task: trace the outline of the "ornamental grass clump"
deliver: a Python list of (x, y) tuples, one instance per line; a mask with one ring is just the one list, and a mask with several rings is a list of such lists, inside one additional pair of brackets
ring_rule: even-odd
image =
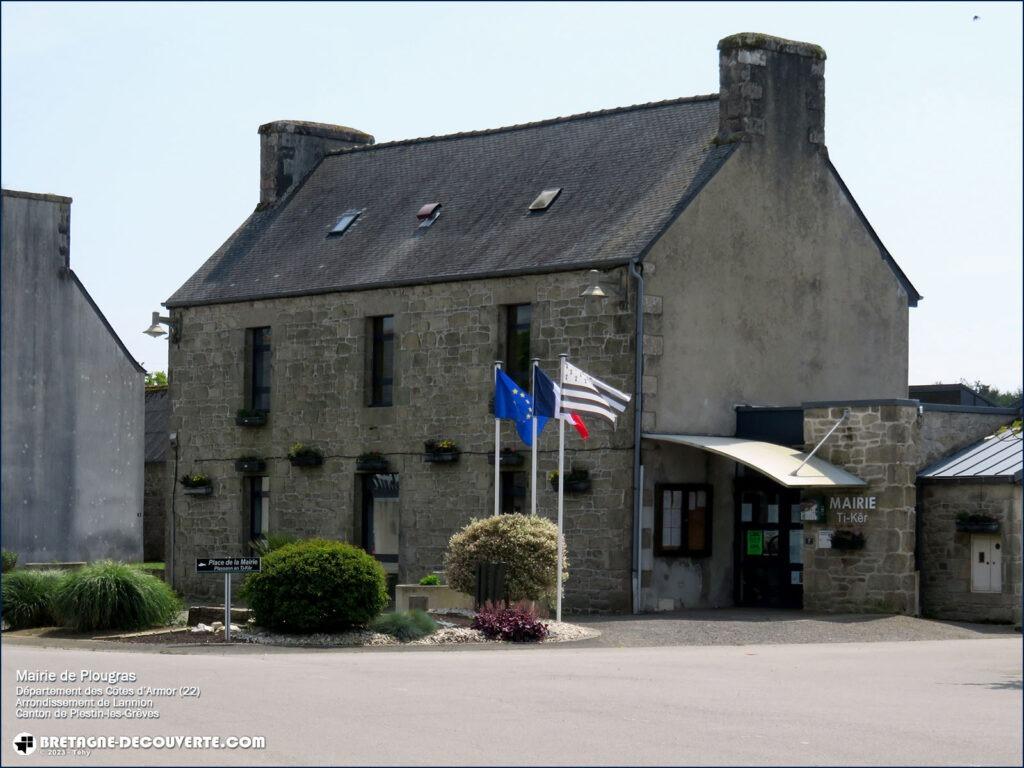
[[(506, 575), (509, 600), (514, 601), (526, 600), (533, 601), (555, 596), (556, 586), (558, 531), (554, 523), (542, 517), (511, 514), (470, 521), (468, 525), (451, 537), (445, 559), (447, 582), (450, 587), (467, 594), (475, 594), (477, 566), (482, 563), (505, 563)], [(563, 559), (563, 580), (568, 578), (568, 556)]]
[(11, 629), (20, 629), (45, 626), (52, 626), (58, 623), (54, 615), (53, 607), (54, 597), (59, 586), (66, 577), (66, 573), (58, 570), (32, 571), (19, 570), (5, 575), (2, 581), (2, 598), (3, 618)]
[(319, 539), (309, 539), (285, 545), (268, 553), (262, 560), (262, 571), (248, 576), (243, 585), (241, 595), (248, 603), (258, 625), (285, 632), (298, 633), (330, 632), (365, 625), (379, 615), (388, 602), (385, 572), (379, 562), (360, 548), (342, 542)]
[(136, 630), (171, 624), (181, 609), (181, 601), (167, 583), (131, 565), (109, 561), (99, 561), (67, 575), (57, 588), (54, 599), (55, 614), (62, 623), (77, 631), (87, 631), (112, 629)]
[(549, 634), (548, 626), (540, 621), (532, 607), (520, 604), (511, 606), (497, 605), (488, 602), (475, 616), (472, 627), (481, 632), (489, 639), (495, 639), (513, 642), (539, 642), (545, 639)]
[(412, 610), (408, 611), (384, 614), (375, 619), (369, 627), (374, 631), (392, 636), (401, 641), (406, 642), (420, 639), (436, 632), (438, 628), (437, 623), (425, 612), (421, 610)]

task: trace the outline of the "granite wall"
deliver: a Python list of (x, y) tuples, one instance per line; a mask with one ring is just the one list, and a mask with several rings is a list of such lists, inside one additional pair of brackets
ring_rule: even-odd
[[(1021, 485), (1010, 483), (955, 483), (927, 482), (920, 485), (921, 543), (921, 605), (924, 616), (950, 620), (1003, 622), (1020, 625), (1022, 600), (1021, 541)], [(999, 543), (1002, 549), (1002, 591), (998, 593), (973, 592), (971, 579), (972, 561), (972, 534), (956, 531), (956, 518), (959, 513), (988, 515), (1000, 522)]]
[[(633, 323), (631, 290), (623, 269), (606, 276), (619, 286), (621, 299), (580, 299), (588, 278), (586, 271), (175, 309), (172, 314), (181, 321), (181, 340), (170, 345), (171, 430), (178, 433), (180, 474), (201, 470), (214, 480), (212, 496), (184, 496), (175, 485), (173, 579), (175, 586), (192, 596), (220, 594), (221, 581), (194, 575), (195, 557), (240, 554), (245, 550), (246, 509), (243, 476), (234, 470), (234, 459), (247, 454), (266, 458), (270, 487), (270, 530), (305, 536), (317, 535), (357, 542), (359, 484), (355, 458), (366, 451), (381, 451), (400, 478), (400, 581), (413, 580), (441, 567), (448, 537), (471, 519), (492, 513), (493, 469), (486, 458), (493, 449), (494, 423), (488, 412), (494, 360), (503, 356), (503, 305), (532, 302), (531, 354), (554, 376), (559, 352), (567, 352), (572, 363), (626, 391), (633, 390)], [(566, 498), (566, 535), (572, 570), (566, 585), (566, 608), (593, 611), (626, 611), (630, 609), (633, 415), (629, 408), (615, 428), (596, 419), (588, 420), (592, 438), (583, 443), (569, 430), (567, 463), (590, 470), (592, 492)], [(246, 328), (272, 327), (272, 403), (267, 425), (257, 428), (235, 426), (235, 411), (245, 406)], [(368, 317), (394, 314), (396, 341), (394, 405), (383, 409), (365, 406)], [(557, 432), (552, 424), (540, 438), (539, 513), (554, 518), (557, 501), (544, 476), (557, 466)], [(453, 438), (462, 450), (461, 461), (451, 465), (423, 463), (423, 441)], [(322, 467), (296, 468), (285, 457), (290, 445), (299, 441), (319, 448), (326, 457)], [(523, 448), (510, 422), (502, 428), (502, 446)]]

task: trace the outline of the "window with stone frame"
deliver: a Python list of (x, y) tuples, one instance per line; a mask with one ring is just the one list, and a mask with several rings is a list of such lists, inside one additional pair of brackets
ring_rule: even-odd
[(272, 336), (270, 327), (248, 328), (249, 342), (249, 368), (248, 373), (249, 387), (247, 407), (252, 410), (269, 413), (271, 404), (271, 342)]
[(712, 507), (712, 487), (707, 484), (658, 484), (655, 489), (655, 516), (653, 536), (654, 552), (660, 556), (706, 557), (711, 556)]
[(504, 369), (506, 374), (521, 387), (530, 391), (531, 359), (530, 353), (532, 308), (530, 303), (505, 306), (505, 328)]
[(500, 476), (500, 513), (505, 514), (524, 514), (526, 510), (527, 473), (520, 471), (501, 471)]
[(370, 388), (369, 406), (374, 407), (390, 407), (393, 403), (394, 371), (394, 315), (374, 317), (370, 319), (370, 343), (369, 370)]
[(246, 477), (247, 504), (248, 514), (248, 541), (253, 542), (265, 538), (270, 531), (269, 521), (270, 511), (270, 478), (265, 476)]

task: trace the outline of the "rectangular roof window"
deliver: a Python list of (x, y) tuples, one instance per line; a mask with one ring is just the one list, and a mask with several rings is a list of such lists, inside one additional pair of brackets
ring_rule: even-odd
[(552, 188), (548, 189), (544, 189), (529, 206), (529, 211), (542, 211), (548, 208), (560, 194), (562, 188)]
[(362, 211), (351, 209), (344, 212), (333, 227), (328, 234), (336, 236), (342, 234), (353, 224)]

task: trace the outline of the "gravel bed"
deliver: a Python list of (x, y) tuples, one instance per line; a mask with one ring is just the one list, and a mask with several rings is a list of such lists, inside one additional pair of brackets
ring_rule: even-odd
[[(409, 646), (425, 646), (482, 643), (495, 644), (503, 641), (489, 640), (478, 630), (460, 626), (443, 626), (438, 631), (421, 639), (404, 643), (391, 636), (367, 630), (354, 630), (338, 633), (316, 633), (308, 635), (283, 634), (256, 627), (243, 627), (233, 634), (233, 639), (249, 643), (298, 647), (338, 647)], [(551, 634), (543, 643), (560, 643), (581, 640), (597, 636), (601, 633), (595, 629), (562, 622), (547, 622)]]

